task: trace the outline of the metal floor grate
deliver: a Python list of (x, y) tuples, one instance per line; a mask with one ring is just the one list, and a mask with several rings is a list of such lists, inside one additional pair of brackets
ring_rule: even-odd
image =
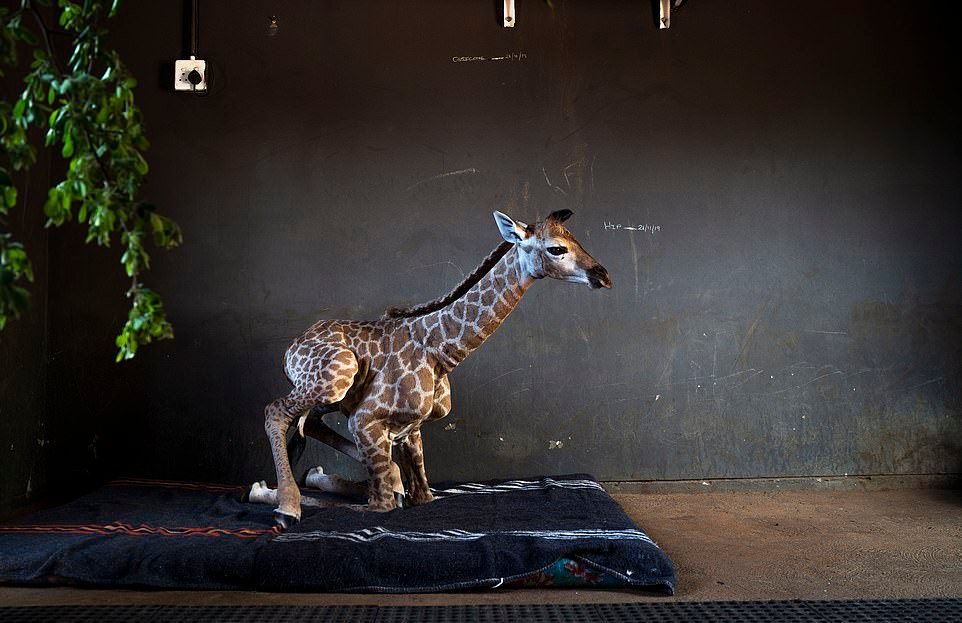
[(302, 623), (582, 623), (673, 623), (707, 621), (723, 623), (757, 623), (768, 622), (791, 623), (894, 623), (898, 622), (955, 623), (962, 621), (962, 599), (920, 599), (916, 600), (865, 601), (680, 602), (577, 604), (420, 606), (80, 606), (0, 607), (0, 621), (7, 623), (116, 623), (134, 621), (141, 623)]

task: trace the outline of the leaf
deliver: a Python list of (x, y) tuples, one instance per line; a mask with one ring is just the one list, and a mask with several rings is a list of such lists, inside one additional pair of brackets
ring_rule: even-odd
[(134, 162), (135, 170), (141, 175), (146, 175), (149, 169), (149, 167), (146, 161), (140, 153), (139, 151), (133, 150)]
[[(143, 116), (133, 97), (138, 81), (127, 71), (116, 51), (103, 48), (107, 35), (98, 18), (118, 12), (121, 0), (20, 0), (21, 10), (15, 16), (0, 6), (0, 65), (23, 67), (27, 63), (16, 64), (16, 49), (24, 46), (33, 57), (23, 81), (21, 95), (5, 101), (0, 97), (0, 146), (16, 171), (27, 169), (37, 161), (35, 143), (59, 147), (67, 167), (57, 167), (65, 177), (49, 189), (42, 208), (49, 226), (58, 226), (71, 219), (72, 206), (76, 201), (78, 221), (86, 225), (85, 240), (107, 246), (121, 238), (121, 261), (125, 272), (136, 280), (128, 293), (131, 305), (126, 323), (116, 338), (118, 361), (133, 358), (139, 349), (152, 341), (174, 337), (160, 296), (140, 285), (140, 274), (150, 268), (151, 257), (146, 248), (146, 235), (161, 248), (170, 248), (182, 242), (180, 226), (137, 198), (150, 166), (144, 155), (149, 146), (143, 130)], [(22, 246), (0, 230), (0, 330), (25, 309), (30, 295), (15, 282), (32, 279), (33, 269)], [(63, 31), (56, 31), (65, 47), (59, 64), (36, 41), (31, 32), (24, 28), (19, 14), (31, 4), (56, 8)], [(0, 214), (5, 213), (21, 199), (7, 169), (0, 167)], [(41, 135), (30, 130), (34, 123), (45, 126)], [(23, 202), (28, 210), (37, 207)], [(61, 59), (68, 58), (65, 70)]]
[(73, 134), (65, 134), (62, 150), (62, 156), (65, 158), (69, 158), (73, 155), (74, 151)]
[(55, 128), (63, 117), (67, 109), (66, 105), (53, 110), (50, 115), (48, 120), (48, 124), (51, 128)]
[(17, 197), (18, 192), (16, 187), (11, 185), (12, 186), (5, 186), (3, 190), (3, 194), (4, 202), (6, 209), (11, 209), (16, 205)]
[(55, 188), (51, 188), (48, 192), (48, 197), (44, 205), (44, 212), (48, 217), (51, 224), (60, 225), (63, 221), (60, 209), (61, 203), (59, 190)]
[(150, 213), (150, 221), (153, 232), (153, 236), (154, 244), (163, 248), (172, 248), (182, 243), (182, 233), (178, 225), (170, 219), (154, 212)]
[(135, 265), (133, 259), (134, 255), (129, 248), (123, 254), (121, 258), (121, 263), (125, 266), (125, 270), (128, 276), (132, 276), (135, 272)]

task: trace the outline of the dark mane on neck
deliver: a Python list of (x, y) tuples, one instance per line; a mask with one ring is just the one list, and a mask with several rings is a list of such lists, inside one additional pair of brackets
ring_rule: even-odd
[(407, 318), (420, 316), (434, 312), (448, 305), (462, 296), (481, 280), (511, 248), (514, 244), (507, 242), (503, 242), (490, 253), (473, 272), (468, 275), (456, 288), (442, 297), (421, 304), (406, 308), (392, 307), (388, 308), (382, 316), (382, 320), (398, 318)]

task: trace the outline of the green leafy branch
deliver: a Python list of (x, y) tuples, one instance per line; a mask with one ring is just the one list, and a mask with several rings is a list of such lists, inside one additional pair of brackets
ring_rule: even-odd
[[(0, 148), (7, 162), (0, 163), (0, 328), (27, 311), (30, 297), (25, 285), (34, 279), (31, 264), (24, 247), (8, 232), (5, 217), (17, 204), (17, 190), (7, 165), (14, 171), (25, 171), (36, 162), (36, 149), (29, 138), (42, 135), (44, 148), (58, 149), (67, 164), (66, 176), (50, 188), (43, 208), (47, 226), (59, 226), (73, 219), (86, 226), (86, 240), (105, 247), (118, 240), (123, 250), (120, 260), (131, 283), (126, 296), (132, 300), (128, 318), (116, 340), (118, 361), (134, 357), (140, 345), (174, 336), (160, 297), (141, 283), (140, 274), (150, 267), (150, 256), (144, 244), (148, 236), (158, 248), (169, 249), (183, 242), (179, 225), (136, 197), (149, 169), (143, 154), (148, 148), (141, 112), (133, 100), (136, 83), (116, 53), (103, 47), (106, 30), (99, 24), (116, 13), (120, 1), (57, 0), (59, 30), (48, 27), (44, 16), (54, 13), (51, 0), (23, 0), (18, 10), (0, 8), (0, 78), (5, 67), (17, 68), (19, 55), (26, 49), (34, 57), (23, 80), (24, 90), (14, 102), (0, 101)], [(70, 39), (69, 54), (64, 64), (53, 44), (53, 35)]]

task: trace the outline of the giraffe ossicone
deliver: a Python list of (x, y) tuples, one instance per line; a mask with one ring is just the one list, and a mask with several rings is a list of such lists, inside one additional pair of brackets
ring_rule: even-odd
[[(286, 441), (287, 430), (297, 421), (298, 433), (314, 436), (360, 461), (366, 469), (367, 510), (388, 511), (397, 507), (396, 491), (404, 491), (400, 478), (407, 482), (406, 505), (419, 505), (433, 501), (426, 474), (420, 429), (424, 423), (447, 416), (451, 407), (449, 373), (495, 331), (536, 281), (545, 277), (587, 285), (593, 289), (612, 287), (607, 271), (585, 250), (564, 225), (572, 211), (560, 210), (529, 226), (499, 211), (493, 214), (504, 241), (456, 288), (441, 298), (405, 309), (392, 308), (376, 321), (320, 320), (292, 343), (284, 357), (284, 371), (295, 388), (286, 396), (270, 403), (265, 409), (265, 428), (272, 450), (278, 485), (276, 493), (266, 494), (258, 482), (258, 499), (276, 503), (275, 519), (283, 528), (298, 522), (301, 512), (300, 492), (292, 472)], [(309, 412), (316, 407), (346, 415), (354, 446), (332, 430), (306, 424)], [(315, 472), (314, 481), (347, 486)]]

